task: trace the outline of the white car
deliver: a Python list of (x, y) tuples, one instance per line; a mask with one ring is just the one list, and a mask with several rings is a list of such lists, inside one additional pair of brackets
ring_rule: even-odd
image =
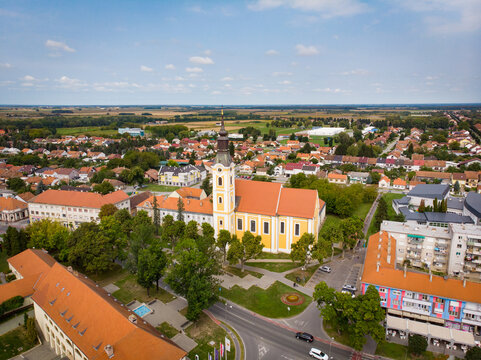
[(316, 348), (311, 348), (309, 354), (312, 357), (316, 359), (325, 360), (329, 360), (329, 356), (328, 355), (324, 353), (320, 350)]

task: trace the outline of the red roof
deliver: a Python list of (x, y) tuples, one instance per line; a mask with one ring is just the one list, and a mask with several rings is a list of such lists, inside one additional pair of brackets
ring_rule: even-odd
[(72, 206), (95, 208), (100, 208), (106, 204), (116, 204), (129, 198), (129, 196), (123, 191), (119, 190), (106, 195), (101, 195), (97, 193), (83, 192), (74, 191), (54, 190), (50, 189), (34, 197), (29, 203), (53, 204), (57, 205)]

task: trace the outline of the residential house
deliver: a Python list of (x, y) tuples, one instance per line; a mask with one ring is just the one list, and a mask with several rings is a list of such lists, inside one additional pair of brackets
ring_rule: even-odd
[(5, 197), (0, 197), (0, 221), (5, 222), (16, 222), (28, 218), (28, 206), (26, 202), (18, 200), (12, 197), (7, 198)]
[(396, 178), (393, 182), (392, 187), (393, 189), (400, 190), (405, 190), (407, 186), (407, 185), (406, 181), (400, 178)]
[(341, 184), (346, 185), (348, 180), (348, 179), (347, 175), (330, 172), (327, 177), (329, 182), (332, 183)]
[(391, 181), (387, 176), (383, 175), (380, 180), (378, 185), (380, 189), (381, 188), (387, 189), (390, 188)]

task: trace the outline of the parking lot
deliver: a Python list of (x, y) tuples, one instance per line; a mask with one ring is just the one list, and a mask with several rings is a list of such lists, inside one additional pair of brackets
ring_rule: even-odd
[(355, 286), (359, 291), (360, 287), (360, 283), (359, 279), (361, 275), (362, 261), (365, 249), (355, 251), (357, 252), (353, 256), (352, 252), (346, 252), (344, 259), (337, 257), (325, 264), (331, 267), (331, 273), (322, 272), (319, 268), (312, 277), (306, 286), (312, 288), (320, 282), (325, 281), (327, 285), (339, 291), (341, 291), (343, 285), (348, 284)]

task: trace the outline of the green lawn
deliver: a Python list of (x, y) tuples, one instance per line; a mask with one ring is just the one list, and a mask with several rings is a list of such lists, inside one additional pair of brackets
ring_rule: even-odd
[(163, 185), (153, 184), (148, 184), (147, 186), (142, 188), (142, 191), (146, 191), (163, 192), (172, 192), (178, 189), (180, 187)]
[(213, 341), (215, 342), (215, 346), (218, 350), (221, 342), (225, 342), (225, 337), (228, 336), (231, 344), (231, 350), (228, 354), (227, 359), (231, 360), (235, 359), (235, 348), (233, 339), (229, 336), (225, 330), (219, 326), (205, 314), (201, 313), (199, 319), (185, 330), (187, 335), (197, 342), (198, 346), (191, 351), (188, 355), (190, 359), (195, 359), (195, 355), (198, 355), (200, 359), (207, 359), (209, 352), (214, 359), (214, 347), (208, 344)]
[(115, 285), (119, 287), (120, 289), (111, 294), (117, 299), (125, 304), (127, 304), (134, 300), (138, 300), (140, 302), (148, 302), (154, 299), (157, 299), (165, 303), (167, 303), (175, 299), (177, 297), (161, 288), (157, 292), (154, 286), (150, 289), (150, 293), (151, 294), (147, 295), (147, 290), (139, 285), (136, 281), (135, 275), (129, 275), (124, 276), (124, 278), (115, 282)]
[(0, 272), (8, 273), (10, 271), (7, 260), (8, 256), (6, 252), (7, 251), (3, 251), (1, 252), (0, 253)]
[[(264, 290), (256, 286), (253, 286), (246, 290), (238, 286), (234, 286), (230, 290), (223, 288), (219, 295), (244, 307), (261, 315), (272, 318), (282, 318), (299, 314), (311, 303), (312, 298), (295, 290), (292, 288), (280, 282), (277, 281), (272, 285), (268, 289)], [(288, 306), (281, 301), (281, 296), (287, 293), (296, 293), (302, 295), (305, 300), (303, 304), (295, 306), (290, 305), (290, 311), (288, 311)]]
[(263, 269), (274, 272), (279, 272), (279, 273), (283, 272), (299, 267), (300, 265), (299, 263), (289, 262), (247, 262), (246, 265), (254, 267), (262, 268)]
[(57, 134), (63, 136), (69, 135), (73, 136), (80, 135), (86, 135), (105, 136), (109, 136), (118, 134), (118, 129), (101, 129), (101, 125), (97, 127), (81, 127), (61, 128), (57, 128)]
[(372, 202), (366, 202), (368, 203), (363, 203), (358, 206), (353, 215), (359, 217), (359, 218), (364, 220), (368, 213), (372, 205)]
[(347, 334), (339, 334), (337, 330), (338, 329), (334, 329), (331, 323), (326, 321), (327, 320), (323, 320), (323, 327), (326, 332), (329, 336), (330, 338), (334, 338), (335, 341), (342, 344), (349, 346), (349, 338)]
[(326, 214), (326, 218), (324, 222), (323, 227), (336, 226), (340, 223), (342, 219), (339, 216), (331, 214), (328, 214), (327, 216)]
[(227, 272), (233, 275), (243, 278), (249, 274), (255, 277), (260, 278), (264, 275), (262, 274), (257, 272), (244, 269), (243, 273), (241, 270), (242, 269), (232, 266), (228, 266), (224, 268), (226, 272)]
[(178, 331), (168, 323), (167, 322), (163, 322), (157, 327), (155, 328), (158, 330), (163, 334), (169, 338), (169, 339), (174, 337), (174, 336), (178, 334)]
[(21, 326), (4, 334), (0, 336), (0, 360), (6, 360), (11, 358), (30, 349), (36, 345), (36, 343), (29, 342), (26, 337), (26, 332), (23, 326)]
[(259, 259), (290, 259), (290, 255), (285, 253), (275, 253), (263, 252), (256, 258)]
[(298, 283), (302, 286), (306, 284), (320, 265), (318, 264), (316, 265), (312, 265), (308, 267), (304, 271), (300, 269), (289, 273), (284, 277), (294, 282), (297, 282), (298, 277), (302, 280)]
[(375, 354), (397, 360), (405, 360), (407, 355), (407, 347), (399, 344), (387, 342), (384, 342), (379, 344), (378, 343)]
[(93, 274), (87, 274), (88, 277), (93, 280), (99, 284), (99, 286), (103, 287), (109, 284), (114, 283), (120, 280), (125, 279), (128, 274), (127, 270), (123, 269), (120, 265), (116, 264), (115, 263), (113, 269), (103, 272), (99, 274), (91, 273)]

